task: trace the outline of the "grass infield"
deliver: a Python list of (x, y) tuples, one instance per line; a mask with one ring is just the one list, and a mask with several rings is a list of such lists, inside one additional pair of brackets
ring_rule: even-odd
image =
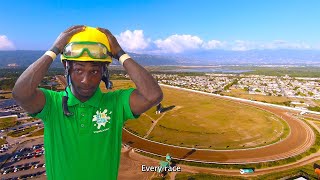
[[(144, 114), (137, 120), (127, 121), (125, 127), (130, 131), (139, 136), (144, 137), (152, 125), (159, 119), (155, 127), (147, 137), (148, 139), (168, 144), (187, 147), (194, 147), (208, 149), (240, 149), (252, 147), (257, 147), (267, 145), (278, 141), (286, 137), (289, 133), (289, 127), (285, 122), (273, 114), (260, 109), (242, 104), (237, 102), (196, 93), (164, 87), (162, 87), (164, 94), (164, 98), (162, 102), (164, 108), (171, 109), (160, 114), (155, 114), (155, 106)], [(134, 87), (131, 81), (120, 80), (122, 81), (113, 81), (115, 88), (113, 89)]]

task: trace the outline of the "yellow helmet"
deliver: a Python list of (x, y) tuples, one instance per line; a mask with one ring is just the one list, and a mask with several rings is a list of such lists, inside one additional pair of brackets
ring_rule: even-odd
[(112, 56), (110, 48), (110, 45), (107, 36), (96, 28), (87, 26), (84, 31), (82, 31), (72, 36), (72, 37), (68, 43), (64, 48), (61, 54), (61, 61), (65, 60), (78, 61), (91, 61), (108, 62), (112, 63)]

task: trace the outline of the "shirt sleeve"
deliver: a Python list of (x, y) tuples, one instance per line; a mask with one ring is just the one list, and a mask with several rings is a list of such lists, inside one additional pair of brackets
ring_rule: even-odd
[(52, 105), (52, 97), (54, 92), (43, 88), (38, 88), (44, 93), (45, 97), (45, 104), (43, 108), (40, 112), (32, 114), (28, 114), (32, 117), (35, 117), (43, 120), (44, 122), (50, 114), (50, 110)]
[(135, 119), (139, 117), (141, 115), (135, 115), (133, 114), (131, 109), (130, 106), (130, 98), (131, 94), (135, 89), (133, 88), (129, 88), (131, 89), (123, 90), (121, 91), (120, 94), (121, 101), (123, 102), (123, 108), (124, 122), (129, 119)]

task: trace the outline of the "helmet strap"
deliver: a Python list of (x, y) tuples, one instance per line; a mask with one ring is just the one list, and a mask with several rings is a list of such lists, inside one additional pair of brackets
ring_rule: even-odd
[(69, 61), (66, 61), (65, 76), (67, 80), (67, 86), (65, 88), (66, 96), (63, 96), (62, 103), (62, 104), (64, 115), (69, 116), (73, 115), (72, 114), (68, 109), (68, 102), (67, 104), (68, 99), (68, 95), (67, 88), (70, 86), (71, 82), (71, 78), (69, 72), (70, 74), (70, 68)]
[(110, 76), (109, 71), (107, 65), (105, 65), (104, 67), (103, 65), (103, 70), (102, 81), (104, 82), (107, 89), (112, 89), (113, 84), (110, 80)]

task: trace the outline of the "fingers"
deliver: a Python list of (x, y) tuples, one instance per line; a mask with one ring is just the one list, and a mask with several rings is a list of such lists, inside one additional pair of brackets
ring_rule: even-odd
[(113, 36), (111, 32), (107, 29), (102, 28), (98, 27), (97, 28), (97, 29), (105, 34), (109, 37)]
[(68, 32), (69, 35), (73, 35), (80, 32), (85, 30), (85, 29), (84, 25), (83, 27), (79, 27)]
[(82, 28), (86, 27), (83, 25), (74, 25), (76, 26), (72, 26), (65, 31), (67, 33), (75, 29)]

